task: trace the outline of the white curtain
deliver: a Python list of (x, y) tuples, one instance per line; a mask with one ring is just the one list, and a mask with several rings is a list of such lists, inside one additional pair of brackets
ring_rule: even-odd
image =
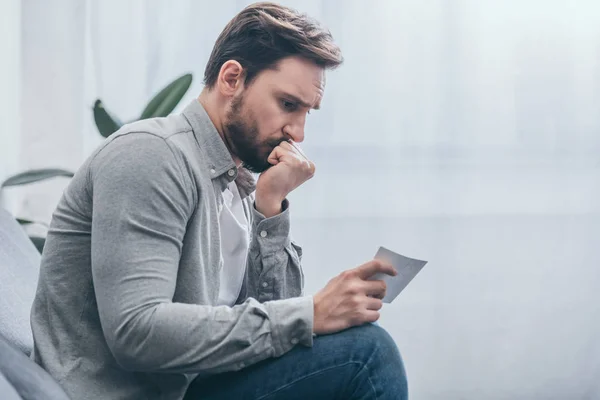
[[(19, 0), (8, 0), (0, 2), (0, 53), (4, 56), (0, 66), (0, 182), (12, 174), (17, 172), (19, 147), (19, 111), (20, 107), (21, 45), (20, 25), (21, 19), (21, 9)], [(16, 199), (6, 199), (0, 190), (0, 205), (3, 204), (10, 208), (16, 205)]]
[[(385, 307), (381, 321), (397, 341), (407, 367), (413, 399), (600, 399), (600, 294), (600, 3), (596, 0), (508, 0), (352, 1), (298, 0), (282, 2), (307, 12), (328, 26), (345, 54), (345, 65), (329, 74), (322, 110), (309, 116), (304, 149), (317, 163), (317, 176), (291, 196), (295, 237), (304, 245), (308, 293), (314, 293), (335, 274), (370, 259), (380, 245), (430, 262), (394, 303)], [(0, 164), (4, 171), (53, 166), (75, 170), (101, 140), (93, 123), (91, 107), (98, 96), (123, 121), (137, 117), (152, 94), (179, 75), (191, 71), (195, 80), (179, 110), (200, 92), (204, 66), (220, 29), (249, 1), (23, 0), (20, 4), (20, 62), (7, 71), (20, 75), (20, 129), (3, 132)], [(67, 180), (56, 180), (5, 194), (17, 199), (12, 212), (47, 221)], [(1, 104), (11, 104), (4, 92)]]

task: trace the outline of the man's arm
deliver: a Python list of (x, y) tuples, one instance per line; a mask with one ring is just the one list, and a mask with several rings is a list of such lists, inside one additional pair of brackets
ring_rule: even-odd
[(313, 297), (297, 298), (263, 303), (250, 299), (234, 307), (193, 305), (173, 302), (179, 262), (187, 223), (195, 208), (194, 183), (184, 171), (177, 156), (164, 139), (145, 133), (130, 133), (114, 139), (93, 159), (90, 176), (93, 194), (92, 241), (92, 270), (95, 293), (101, 324), (108, 346), (118, 363), (127, 370), (155, 372), (212, 373), (236, 370), (269, 357), (282, 355), (298, 343), (312, 345)]
[(290, 231), (289, 203), (287, 199), (282, 202), (282, 212), (274, 216), (267, 218), (254, 207), (252, 195), (250, 208), (252, 229), (251, 230), (251, 240), (246, 271), (244, 281), (237, 303), (243, 303), (249, 296), (262, 302), (303, 296), (304, 277), (301, 265), (302, 250), (300, 246), (291, 240)]
[(254, 202), (251, 207), (252, 223), (252, 237), (245, 279), (238, 301), (239, 303), (250, 296), (263, 301), (301, 296), (303, 292), (304, 278), (300, 263), (302, 252), (301, 248), (290, 239), (290, 224), (288, 194), (312, 177), (315, 172), (315, 166), (300, 149), (297, 145), (291, 142), (281, 142), (279, 146), (275, 147), (269, 156), (268, 161), (272, 166), (260, 175), (256, 187)]

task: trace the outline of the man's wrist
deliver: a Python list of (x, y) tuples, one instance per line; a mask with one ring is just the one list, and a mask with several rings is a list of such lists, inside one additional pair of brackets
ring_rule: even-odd
[(261, 199), (257, 197), (255, 200), (255, 209), (267, 218), (269, 218), (279, 214), (282, 212), (282, 206), (283, 200)]

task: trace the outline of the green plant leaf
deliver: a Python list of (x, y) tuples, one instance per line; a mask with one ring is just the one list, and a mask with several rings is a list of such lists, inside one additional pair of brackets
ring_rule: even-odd
[(192, 74), (188, 73), (176, 79), (159, 92), (148, 104), (142, 113), (139, 119), (145, 119), (155, 117), (165, 117), (170, 114), (181, 100), (189, 88), (192, 82)]
[(46, 238), (42, 237), (34, 236), (30, 236), (30, 239), (33, 243), (39, 252), (41, 254), (45, 245)]
[(47, 228), (48, 228), (48, 224), (44, 222), (31, 220), (22, 218), (16, 218), (17, 222), (21, 225), (29, 225), (34, 224), (41, 225)]
[(60, 176), (69, 177), (73, 177), (74, 173), (66, 170), (60, 169), (35, 169), (20, 173), (9, 178), (2, 183), (1, 187), (15, 186), (27, 184), (36, 182)]
[(123, 124), (116, 118), (109, 113), (104, 106), (101, 100), (97, 99), (94, 104), (93, 110), (94, 118), (97, 127), (100, 133), (104, 138), (108, 137), (119, 129)]

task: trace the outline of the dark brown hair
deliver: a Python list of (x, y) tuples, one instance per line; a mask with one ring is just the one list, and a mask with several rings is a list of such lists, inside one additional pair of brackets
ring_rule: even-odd
[(315, 20), (290, 8), (267, 2), (263, 2), (250, 5), (237, 14), (227, 25), (219, 36), (212, 51), (205, 70), (204, 83), (210, 89), (215, 85), (222, 65), (229, 60), (237, 60), (245, 70), (245, 83), (248, 84), (263, 70), (275, 67), (278, 61), (289, 56), (299, 56), (309, 60), (326, 69), (332, 69), (341, 64), (343, 60), (340, 49), (333, 41), (332, 35)]

